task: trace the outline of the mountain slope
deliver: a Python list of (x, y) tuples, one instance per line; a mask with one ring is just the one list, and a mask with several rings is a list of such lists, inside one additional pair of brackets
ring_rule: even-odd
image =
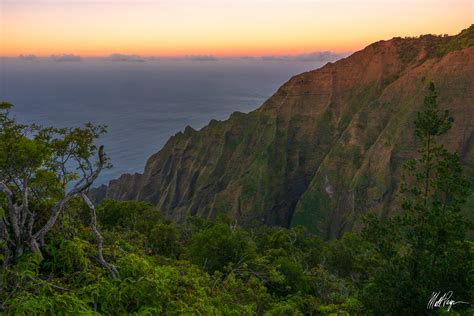
[(396, 192), (402, 163), (415, 153), (412, 121), (423, 100), (426, 85), (431, 79), (440, 90), (439, 103), (441, 108), (449, 108), (456, 122), (444, 140), (450, 149), (459, 151), (471, 180), (474, 174), (473, 125), (474, 97), (474, 26), (455, 36), (448, 37), (426, 36), (377, 42), (343, 60), (293, 77), (258, 109), (247, 114), (233, 113), (227, 121), (212, 121), (199, 132), (189, 127), (172, 137), (163, 149), (149, 158), (143, 174), (125, 175), (90, 193), (97, 202), (104, 198), (146, 200), (156, 205), (168, 216), (179, 221), (190, 214), (213, 218), (222, 213), (248, 225), (260, 223), (285, 226), (304, 225), (326, 238), (336, 237), (358, 225), (360, 215), (370, 210), (386, 217), (397, 210)]

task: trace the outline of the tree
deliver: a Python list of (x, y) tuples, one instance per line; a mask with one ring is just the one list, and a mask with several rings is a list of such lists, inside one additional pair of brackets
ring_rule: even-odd
[(194, 235), (190, 243), (189, 250), (190, 261), (210, 273), (217, 271), (223, 271), (229, 263), (238, 266), (242, 265), (253, 259), (255, 252), (254, 245), (248, 241), (248, 237), (243, 230), (221, 223), (218, 223), (212, 227), (199, 232)]
[[(94, 141), (107, 130), (102, 126), (95, 126), (88, 122), (83, 128), (59, 128), (20, 124), (10, 117), (9, 111), (13, 106), (4, 101), (0, 106), (0, 194), (0, 205), (1, 209), (0, 232), (3, 241), (4, 264), (8, 265), (16, 260), (26, 251), (32, 251), (40, 256), (45, 237), (55, 225), (58, 218), (65, 210), (68, 202), (75, 198), (82, 198), (91, 211), (91, 224), (98, 242), (100, 261), (116, 276), (115, 268), (105, 262), (102, 256), (102, 237), (96, 226), (95, 209), (85, 193), (99, 175), (103, 168), (107, 168), (109, 164), (103, 146), (97, 148)], [(92, 159), (97, 155), (97, 160)]]
[(461, 213), (461, 208), (469, 193), (469, 183), (463, 175), (458, 154), (449, 152), (439, 141), (439, 136), (444, 134), (451, 128), (453, 120), (448, 111), (438, 110), (437, 100), (438, 92), (433, 83), (430, 82), (422, 111), (418, 113), (415, 122), (415, 134), (419, 147), (419, 156), (407, 162), (406, 167), (407, 175), (403, 179), (401, 187), (403, 215), (394, 218), (381, 225), (371, 220), (365, 233), (366, 238), (373, 242), (379, 251), (380, 268), (374, 279), (366, 286), (364, 296), (365, 303), (377, 314), (426, 314), (426, 305), (432, 292), (452, 290), (460, 300), (472, 297), (473, 267), (473, 253), (465, 237), (470, 224)]

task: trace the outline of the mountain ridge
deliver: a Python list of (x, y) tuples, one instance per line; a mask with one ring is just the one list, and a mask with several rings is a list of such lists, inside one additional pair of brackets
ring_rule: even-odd
[(456, 121), (453, 130), (443, 139), (450, 149), (459, 151), (468, 175), (472, 179), (474, 162), (472, 121), (474, 97), (474, 25), (455, 36), (425, 36), (376, 42), (350, 56), (311, 71), (294, 76), (256, 110), (246, 114), (235, 112), (225, 121), (213, 120), (198, 132), (189, 127), (173, 136), (160, 151), (149, 158), (142, 174), (126, 175), (90, 192), (96, 202), (106, 198), (150, 201), (173, 220), (182, 221), (190, 214), (211, 218), (224, 214), (246, 225), (261, 224), (286, 226), (303, 225), (326, 238), (339, 237), (344, 232), (358, 227), (361, 215), (369, 210), (384, 217), (396, 212), (398, 183), (402, 162), (414, 154), (415, 142), (412, 131), (413, 114), (421, 104), (427, 82), (433, 80), (440, 90), (440, 107), (450, 109)]

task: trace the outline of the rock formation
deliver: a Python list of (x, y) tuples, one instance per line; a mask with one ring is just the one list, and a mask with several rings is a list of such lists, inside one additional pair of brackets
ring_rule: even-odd
[(399, 210), (397, 191), (403, 162), (416, 154), (413, 124), (415, 113), (422, 105), (428, 82), (433, 80), (440, 92), (438, 100), (440, 108), (449, 109), (455, 120), (454, 126), (443, 140), (448, 147), (459, 152), (469, 178), (474, 179), (474, 151), (473, 147), (474, 111), (474, 25), (455, 36), (439, 36), (427, 35), (416, 38), (398, 38), (374, 43), (344, 59), (293, 77), (259, 108), (247, 114), (235, 112), (225, 121), (212, 121), (198, 132), (189, 127), (172, 137), (160, 151), (149, 158), (143, 174), (125, 175), (92, 192), (91, 196), (97, 201), (106, 198), (150, 201), (171, 218), (180, 222), (191, 214), (211, 218), (224, 214), (246, 225), (262, 224), (288, 226), (303, 225), (325, 238), (338, 237), (345, 231), (357, 228), (362, 214), (371, 211), (385, 217)]

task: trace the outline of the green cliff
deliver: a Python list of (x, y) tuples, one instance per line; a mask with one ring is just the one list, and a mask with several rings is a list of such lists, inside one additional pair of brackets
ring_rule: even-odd
[(421, 107), (427, 83), (432, 80), (440, 90), (439, 103), (441, 109), (449, 109), (455, 120), (454, 126), (444, 139), (449, 149), (459, 151), (469, 179), (474, 179), (474, 151), (473, 146), (474, 112), (474, 25), (455, 36), (425, 36), (377, 42), (346, 58), (292, 78), (258, 109), (247, 114), (233, 113), (227, 121), (212, 121), (198, 132), (189, 127), (172, 137), (160, 151), (149, 158), (143, 174), (125, 175), (90, 193), (97, 202), (105, 198), (150, 201), (172, 219), (181, 221), (191, 214), (211, 218), (224, 214), (246, 225), (260, 224), (288, 226), (303, 225), (325, 238), (339, 237), (345, 231), (357, 228), (362, 214), (373, 211), (383, 217), (398, 211), (397, 188), (403, 162), (416, 154), (413, 131), (414, 113)]

